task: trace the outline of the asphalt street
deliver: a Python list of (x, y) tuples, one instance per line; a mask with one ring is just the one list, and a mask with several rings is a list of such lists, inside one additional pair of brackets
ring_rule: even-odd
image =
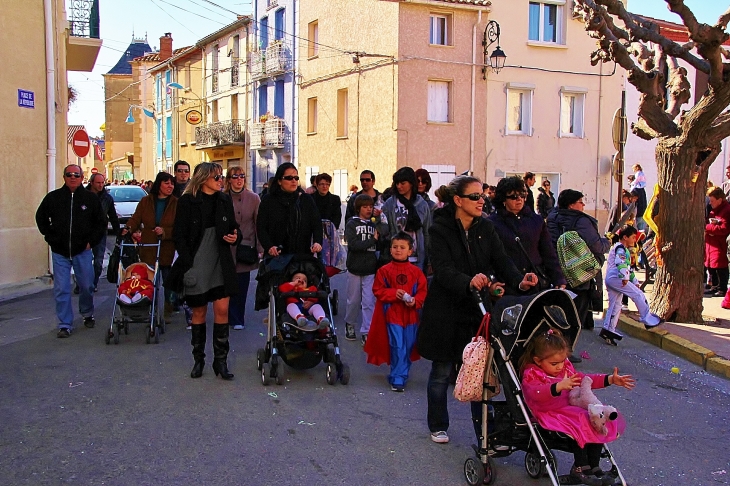
[[(285, 384), (262, 386), (255, 364), (256, 349), (265, 343), (264, 312), (253, 312), (253, 283), (245, 331), (231, 331), (230, 367), (236, 378), (229, 383), (215, 377), (210, 367), (212, 352), (209, 329), (207, 366), (201, 380), (188, 377), (193, 361), (182, 314), (177, 314), (158, 344), (145, 344), (143, 325), (134, 323), (118, 345), (104, 345), (104, 332), (110, 321), (115, 287), (104, 280), (96, 296), (96, 328), (86, 330), (78, 319), (71, 339), (57, 339), (51, 291), (0, 303), (0, 485), (267, 485), (271, 484), (396, 485), (464, 485), (463, 462), (472, 455), (473, 434), (468, 406), (451, 399), (450, 444), (431, 443), (426, 423), (426, 385), (430, 362), (422, 360), (415, 363), (405, 393), (393, 393), (386, 382), (387, 368), (367, 365), (359, 342), (341, 341), (343, 360), (353, 368), (350, 385), (326, 385), (324, 365), (303, 372), (286, 368)], [(616, 349), (600, 342), (595, 331), (582, 333), (577, 350), (591, 357), (577, 368), (586, 372), (610, 372), (614, 366), (637, 377), (637, 389), (609, 388), (598, 393), (603, 402), (617, 407), (627, 418), (626, 434), (610, 446), (630, 486), (730, 485), (730, 383), (648, 344), (626, 337)], [(548, 479), (531, 480), (524, 471), (524, 453), (497, 460), (497, 485), (549, 484)], [(559, 473), (567, 473), (572, 457), (558, 452)], [(343, 297), (347, 275), (337, 275), (331, 281)], [(343, 315), (335, 318), (341, 337), (344, 333)]]

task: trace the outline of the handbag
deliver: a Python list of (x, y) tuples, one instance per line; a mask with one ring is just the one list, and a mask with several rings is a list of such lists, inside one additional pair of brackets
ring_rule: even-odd
[(524, 247), (519, 236), (518, 235), (513, 221), (508, 219), (503, 218), (506, 224), (512, 232), (514, 236), (514, 240), (530, 265), (531, 270), (538, 277), (538, 283), (534, 288), (535, 290), (540, 291), (551, 289), (552, 285), (550, 279), (548, 278), (542, 265), (539, 266), (534, 264), (529, 254)]
[(482, 401), (484, 390), (484, 380), (489, 350), (488, 335), (488, 327), (490, 319), (490, 314), (486, 313), (474, 338), (466, 345), (462, 354), (462, 365), (459, 371), (454, 389), (454, 397), (458, 400), (463, 402), (470, 401)]
[(258, 251), (255, 247), (243, 244), (239, 244), (236, 249), (236, 259), (238, 263), (250, 265), (251, 264), (256, 264), (259, 260), (258, 255)]

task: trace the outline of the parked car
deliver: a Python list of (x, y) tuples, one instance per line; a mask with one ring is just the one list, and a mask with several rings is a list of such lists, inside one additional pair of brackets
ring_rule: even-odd
[(120, 227), (124, 227), (135, 211), (140, 200), (148, 194), (142, 187), (132, 185), (116, 186), (108, 186), (107, 189), (113, 198), (120, 225)]

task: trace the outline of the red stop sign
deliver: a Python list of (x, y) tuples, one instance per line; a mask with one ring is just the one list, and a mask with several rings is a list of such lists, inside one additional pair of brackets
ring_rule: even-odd
[(90, 148), (90, 142), (89, 137), (86, 131), (80, 128), (73, 136), (72, 141), (72, 148), (75, 155), (82, 158), (87, 156), (89, 152)]

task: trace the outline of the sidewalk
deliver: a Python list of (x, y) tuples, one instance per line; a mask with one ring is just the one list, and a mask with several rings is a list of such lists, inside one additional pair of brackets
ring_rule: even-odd
[(703, 298), (703, 316), (706, 324), (691, 324), (667, 322), (651, 330), (646, 330), (642, 324), (638, 322), (638, 314), (633, 302), (629, 303), (630, 311), (622, 313), (618, 326), (619, 330), (633, 337), (655, 345), (702, 367), (709, 372), (730, 379), (730, 310), (723, 309), (720, 305), (722, 298)]

